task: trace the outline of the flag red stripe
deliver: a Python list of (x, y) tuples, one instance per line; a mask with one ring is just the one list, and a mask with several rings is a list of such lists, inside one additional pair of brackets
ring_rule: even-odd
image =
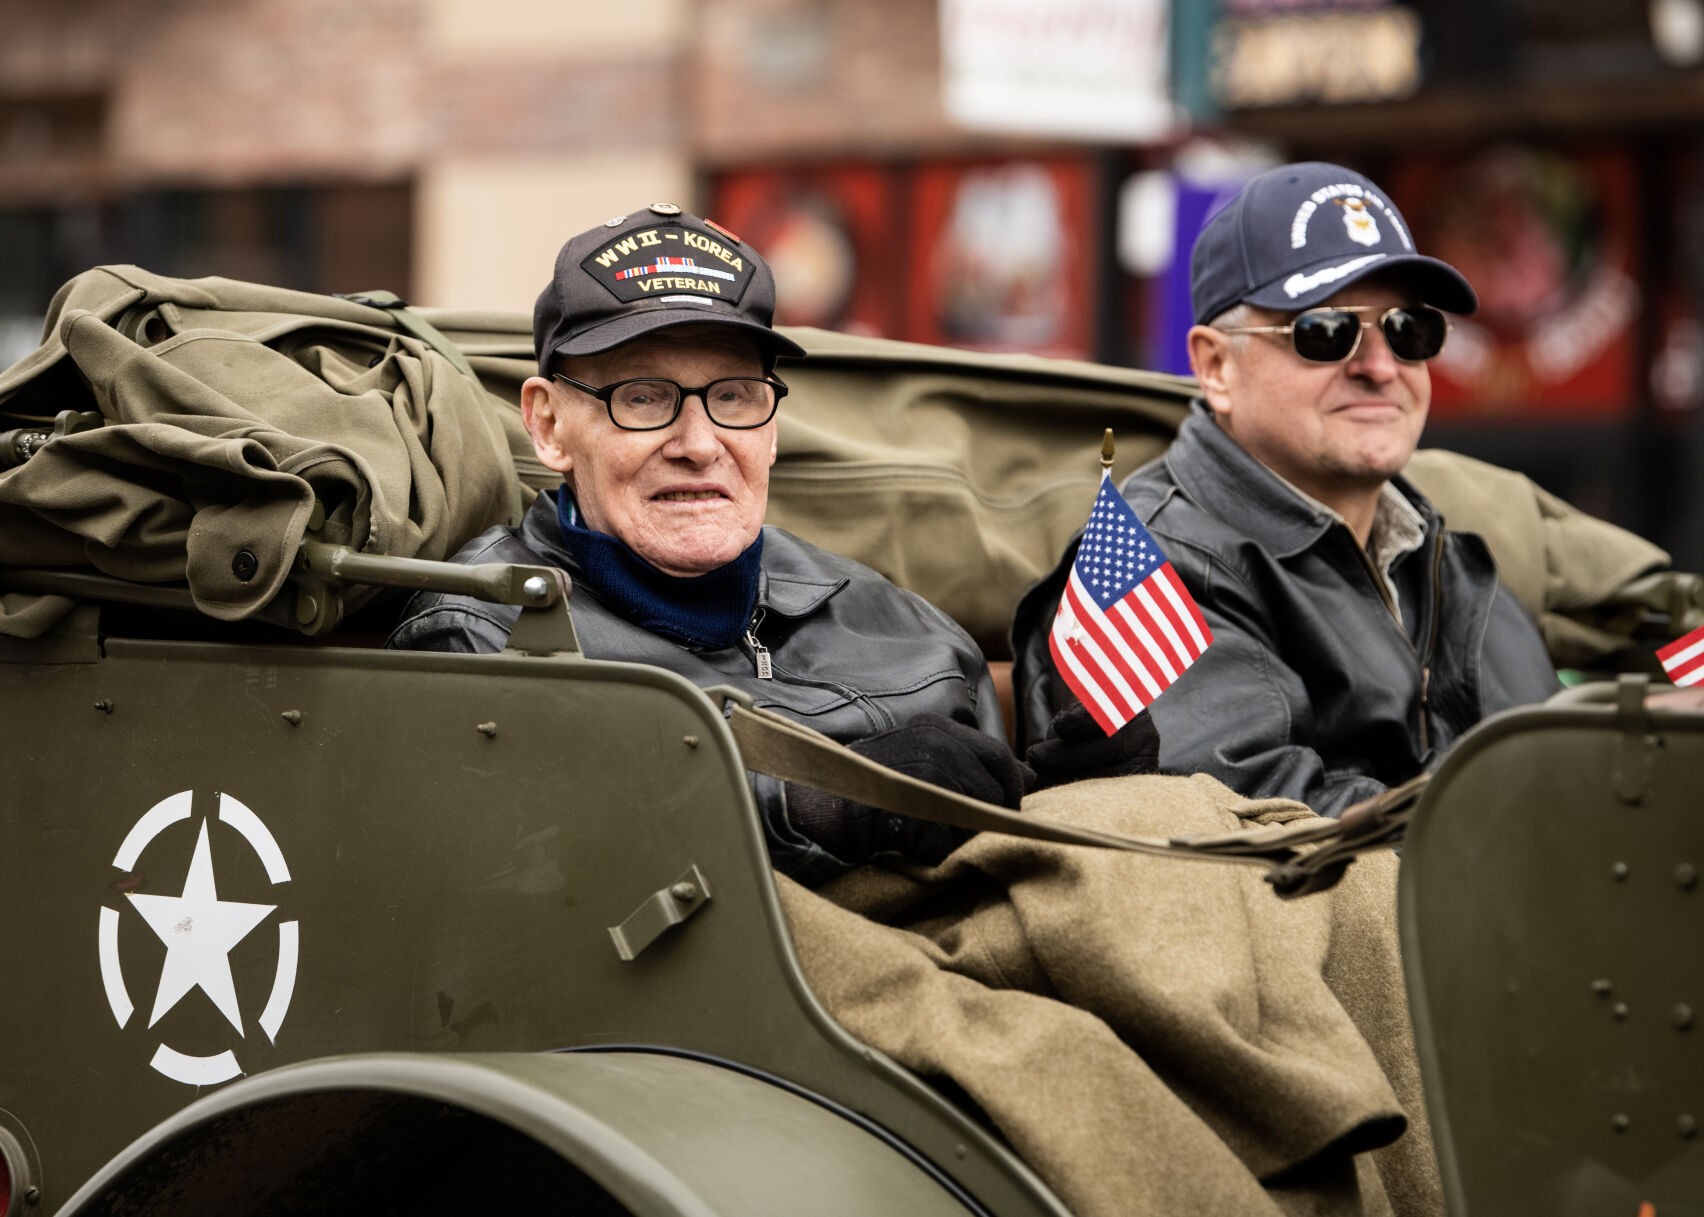
[(1169, 686), (1188, 664), (1177, 655), (1174, 647), (1168, 645), (1162, 624), (1149, 612), (1143, 602), (1141, 584), (1116, 604), (1109, 615), (1145, 662), (1160, 670), (1155, 674)]
[(1657, 651), (1657, 655), (1671, 681), (1678, 686), (1691, 686), (1704, 680), (1704, 627), (1699, 627)]
[(1093, 653), (1074, 640), (1061, 642), (1055, 657), (1062, 673), (1068, 675), (1068, 682), (1083, 702), (1099, 708), (1101, 718), (1121, 724), (1136, 712), (1133, 701), (1122, 693), (1107, 679), (1108, 673), (1096, 660)]
[[(1051, 635), (1050, 644), (1058, 643), (1054, 661), (1061, 664), (1060, 671), (1074, 673), (1072, 688), (1085, 703), (1095, 702), (1102, 714), (1096, 717), (1110, 733), (1139, 712), (1144, 700), (1125, 683), (1116, 669), (1108, 664), (1091, 637), (1087, 643), (1071, 637), (1060, 642), (1057, 635)], [(1065, 600), (1062, 605), (1081, 626), (1086, 592), (1074, 570), (1067, 585)]]
[(1150, 579), (1153, 600), (1165, 617), (1183, 650), (1182, 666), (1186, 668), (1200, 655), (1202, 648), (1198, 643), (1197, 632), (1187, 613), (1187, 608), (1180, 605), (1175, 597), (1175, 590), (1166, 579), (1169, 569), (1163, 566)]
[(1195, 648), (1193, 657), (1198, 657), (1212, 641), (1212, 633), (1194, 600), (1169, 562), (1163, 562), (1154, 577), (1163, 579), (1165, 585), (1176, 599), (1167, 598), (1172, 601), (1174, 610), (1180, 607), (1195, 627), (1194, 631), (1185, 631)]
[(1148, 649), (1118, 618), (1108, 616), (1092, 603), (1092, 599), (1085, 589), (1079, 588), (1076, 593), (1083, 607), (1079, 619), (1099, 648), (1101, 661), (1126, 679), (1136, 712), (1161, 694), (1170, 682), (1154, 672), (1148, 660)]
[[(1067, 590), (1075, 617), (1094, 643), (1093, 656), (1100, 665), (1121, 677), (1127, 687), (1119, 690), (1119, 700), (1129, 708), (1126, 718), (1131, 717), (1163, 691), (1164, 686), (1149, 674), (1136, 655), (1129, 653), (1128, 638), (1092, 603), (1092, 596), (1083, 588), (1074, 573)], [(1117, 635), (1117, 642), (1109, 635), (1109, 630)]]
[(1068, 638), (1062, 645), (1077, 662), (1082, 679), (1089, 682), (1098, 690), (1110, 716), (1121, 722), (1133, 716), (1143, 704), (1143, 697), (1132, 685), (1134, 679), (1107, 655), (1104, 638), (1098, 641), (1090, 631), (1095, 613), (1074, 570), (1065, 593), (1072, 615), (1088, 637), (1087, 641)]
[(1170, 596), (1166, 594), (1167, 587), (1163, 577), (1165, 573), (1163, 569), (1150, 578), (1149, 583), (1154, 585), (1152, 598), (1157, 609), (1163, 616), (1182, 651), (1181, 667), (1186, 668), (1202, 653), (1197, 643), (1195, 632), (1185, 610)]
[(1061, 676), (1108, 736), (1112, 734), (1128, 719), (1120, 719), (1109, 713), (1107, 706), (1090, 674), (1082, 668), (1069, 647), (1062, 648), (1056, 636), (1050, 635), (1049, 647)]
[(1171, 636), (1176, 630), (1165, 612), (1164, 606), (1150, 590), (1139, 584), (1136, 590), (1121, 603), (1120, 608), (1145, 630), (1151, 640), (1144, 648), (1153, 652), (1155, 658), (1166, 671), (1168, 683), (1175, 680), (1189, 664), (1189, 658), (1181, 648), (1180, 641)]
[(1656, 654), (1666, 667), (1669, 659), (1694, 646), (1704, 642), (1704, 625), (1673, 642), (1657, 650)]
[(1704, 670), (1704, 651), (1686, 660), (1670, 666), (1665, 662), (1665, 670), (1673, 683), (1681, 685), (1683, 678)]

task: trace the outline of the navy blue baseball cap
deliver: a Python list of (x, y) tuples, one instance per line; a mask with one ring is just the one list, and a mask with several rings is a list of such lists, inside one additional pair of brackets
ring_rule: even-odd
[(717, 324), (748, 331), (772, 355), (803, 356), (803, 348), (772, 330), (776, 286), (765, 259), (735, 235), (670, 203), (654, 203), (642, 211), (612, 218), (602, 226), (571, 238), (558, 253), (553, 277), (535, 302), (533, 330), (540, 374), (548, 377), (556, 355), (585, 355), (603, 352), (651, 331), (684, 324)]
[(1422, 294), (1422, 302), (1462, 315), (1477, 308), (1477, 296), (1464, 277), (1445, 262), (1416, 253), (1408, 226), (1396, 208), (1367, 177), (1346, 168), (1321, 161), (1282, 165), (1256, 176), (1208, 222), (1195, 243), (1191, 263), (1191, 294), (1196, 324), (1205, 324), (1240, 302), (1284, 312), (1311, 308), (1364, 276), (1399, 267)]

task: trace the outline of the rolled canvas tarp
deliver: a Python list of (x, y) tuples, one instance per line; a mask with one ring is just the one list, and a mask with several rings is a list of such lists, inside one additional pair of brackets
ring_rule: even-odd
[[(65, 284), (50, 305), (41, 348), (0, 375), (0, 430), (50, 427), (62, 410), (97, 416), (100, 425), (52, 439), (21, 464), (0, 471), (0, 565), (89, 569), (124, 580), (186, 586), (199, 610), (225, 621), (252, 616), (281, 590), (318, 503), (326, 516), (317, 539), (399, 557), (445, 558), (487, 526), (516, 520), (533, 493), (559, 480), (535, 458), (519, 417), (520, 385), (535, 372), (529, 314), (398, 308), (393, 296), (337, 298), (218, 278), (177, 280), (125, 265), (92, 269)], [(1100, 476), (1101, 434), (1116, 432), (1115, 479), (1163, 453), (1195, 389), (1188, 378), (1034, 356), (996, 355), (796, 328), (784, 330), (808, 353), (777, 368), (792, 390), (780, 412), (779, 457), (771, 473), (769, 522), (866, 563), (948, 611), (994, 659), (1007, 656), (1011, 610), (1085, 522)], [(1660, 548), (1575, 510), (1517, 474), (1436, 450), (1418, 453), (1408, 472), (1456, 528), (1485, 534), (1511, 589), (1538, 619), (1561, 663), (1581, 663), (1616, 650), (1641, 612), (1615, 600), (1622, 587), (1669, 562)], [(37, 634), (69, 606), (60, 599), (11, 593), (0, 596), (0, 634)]]

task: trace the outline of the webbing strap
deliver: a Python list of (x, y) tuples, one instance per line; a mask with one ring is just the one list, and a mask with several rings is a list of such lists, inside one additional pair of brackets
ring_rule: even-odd
[(424, 342), (441, 355), (466, 376), (478, 383), (478, 377), (465, 356), (457, 346), (392, 292), (380, 290), (349, 294), (339, 294), (339, 298), (388, 311), (397, 327)]
[(1427, 778), (1425, 774), (1347, 810), (1341, 818), (1307, 820), (1298, 824), (1263, 826), (1218, 836), (1165, 839), (1138, 837), (1083, 828), (1018, 813), (938, 787), (879, 765), (806, 726), (750, 704), (744, 695), (723, 686), (706, 691), (727, 701), (730, 728), (748, 768), (892, 812), (973, 831), (996, 831), (1031, 839), (1163, 856), (1248, 864), (1267, 868), (1267, 879), (1281, 896), (1292, 897), (1332, 887), (1355, 855), (1399, 840)]

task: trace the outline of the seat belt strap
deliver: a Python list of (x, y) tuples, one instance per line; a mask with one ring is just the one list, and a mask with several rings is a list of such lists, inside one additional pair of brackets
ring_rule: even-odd
[(805, 725), (755, 706), (744, 692), (718, 685), (705, 691), (724, 702), (730, 728), (749, 769), (892, 812), (972, 831), (993, 831), (1043, 841), (1148, 854), (1262, 866), (1279, 896), (1294, 897), (1334, 886), (1354, 856), (1399, 840), (1428, 777), (1423, 775), (1346, 810), (1342, 817), (1259, 827), (1218, 836), (1163, 839), (1109, 833), (1018, 813), (922, 781), (873, 762)]

